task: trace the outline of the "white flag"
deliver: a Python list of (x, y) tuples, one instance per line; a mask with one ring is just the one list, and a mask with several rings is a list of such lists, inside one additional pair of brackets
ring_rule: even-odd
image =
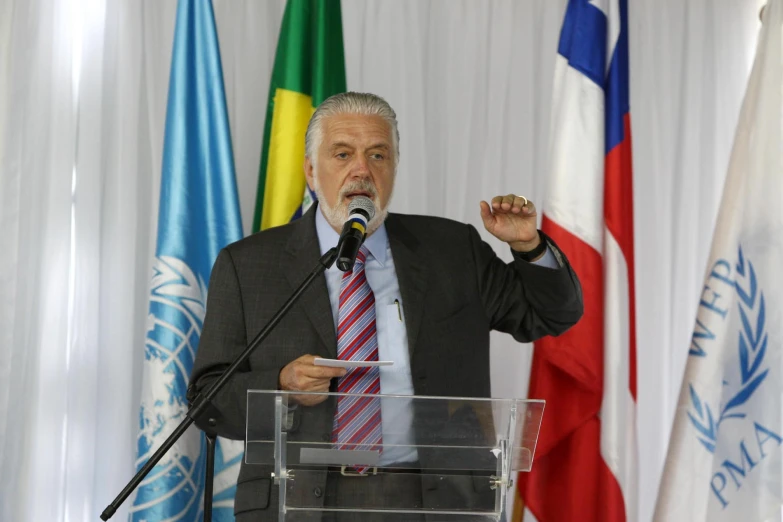
[(750, 80), (745, 94), (706, 273), (655, 514), (655, 521), (734, 521), (753, 522), (780, 518), (783, 427), (781, 423), (781, 350), (783, 346), (783, 142), (780, 137), (783, 118), (783, 0), (768, 1)]

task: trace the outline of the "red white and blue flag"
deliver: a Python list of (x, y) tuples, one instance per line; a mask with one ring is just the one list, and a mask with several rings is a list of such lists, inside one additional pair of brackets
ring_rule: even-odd
[(629, 86), (627, 0), (569, 0), (559, 40), (552, 104), (553, 108), (549, 158), (549, 188), (543, 204), (543, 229), (566, 253), (582, 284), (585, 312), (582, 320), (564, 335), (536, 342), (528, 397), (548, 401), (531, 474), (520, 474), (520, 490), (526, 505), (539, 522), (613, 522), (637, 520), (636, 377), (633, 230), (633, 206)]

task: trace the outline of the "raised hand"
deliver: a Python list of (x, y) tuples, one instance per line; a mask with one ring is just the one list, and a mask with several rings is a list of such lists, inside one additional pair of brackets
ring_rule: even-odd
[(491, 205), (484, 201), (480, 202), (481, 216), (486, 230), (500, 240), (506, 242), (515, 250), (522, 252), (533, 250), (541, 243), (537, 228), (537, 214), (535, 204), (523, 196), (517, 196), (511, 193), (505, 196), (496, 196), (491, 201)]

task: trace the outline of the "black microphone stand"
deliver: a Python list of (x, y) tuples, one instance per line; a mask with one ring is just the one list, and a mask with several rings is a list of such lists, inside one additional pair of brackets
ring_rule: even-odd
[[(242, 364), (270, 333), (316, 278), (333, 264), (337, 256), (336, 246), (322, 256), (317, 265), (248, 346), (205, 392), (197, 394), (192, 402), (184, 419), (148, 460), (110, 505), (102, 513), (100, 517), (104, 522), (112, 517), (118, 508), (138, 486), (144, 478), (191, 425), (202, 417), (208, 408), (212, 408), (211, 401)], [(212, 491), (216, 434), (206, 429), (207, 437), (207, 454), (204, 508), (204, 522), (211, 522)], [(208, 426), (216, 423), (214, 419), (209, 419)]]

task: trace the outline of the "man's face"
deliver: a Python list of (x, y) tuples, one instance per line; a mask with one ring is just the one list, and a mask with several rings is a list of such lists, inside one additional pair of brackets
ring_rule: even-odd
[(390, 125), (380, 116), (372, 115), (340, 114), (325, 118), (322, 122), (322, 139), (314, 158), (305, 158), (305, 172), (308, 185), (316, 194), (325, 217), (332, 227), (339, 231), (348, 216), (348, 206), (352, 198), (360, 195), (369, 197), (376, 205), (376, 215), (369, 225), (369, 232), (374, 231), (382, 223), (392, 194), (395, 172), (393, 144)]

